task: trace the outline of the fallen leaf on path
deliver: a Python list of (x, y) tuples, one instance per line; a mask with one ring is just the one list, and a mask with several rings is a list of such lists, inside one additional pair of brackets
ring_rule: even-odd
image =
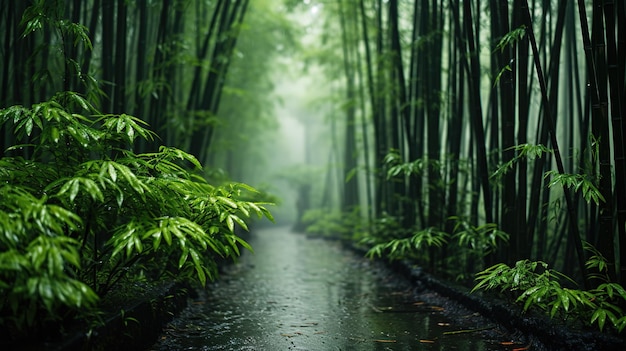
[(385, 306), (379, 307), (372, 305), (369, 306), (376, 312), (381, 313), (385, 311), (388, 311), (393, 309), (393, 307)]
[(307, 322), (297, 325), (289, 325), (292, 327), (310, 327), (315, 326), (319, 324), (318, 322)]
[(489, 326), (485, 327), (476, 329), (469, 329), (463, 330), (449, 331), (442, 333), (445, 335), (452, 335), (459, 334), (470, 333), (479, 332), (495, 328), (495, 326)]

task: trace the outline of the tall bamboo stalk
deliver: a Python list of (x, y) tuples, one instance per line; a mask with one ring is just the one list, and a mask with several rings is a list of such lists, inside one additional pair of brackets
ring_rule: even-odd
[[(548, 96), (547, 88), (545, 80), (532, 24), (532, 20), (527, 0), (525, 0), (525, 11), (527, 31), (533, 55), (533, 60), (538, 80), (540, 86), (543, 104), (547, 107), (543, 108), (544, 113), (543, 118), (547, 124), (550, 136), (551, 145), (553, 149), (555, 159), (559, 174), (566, 174), (561, 157), (556, 134), (556, 127), (551, 112)], [(568, 186), (563, 183), (563, 190), (568, 210), (568, 217), (570, 224), (569, 231), (571, 240), (575, 247), (578, 258), (578, 263), (580, 271), (584, 274), (586, 272), (585, 263), (586, 262), (581, 239), (578, 228), (576, 212)], [(584, 279), (585, 285), (589, 285), (587, 279)]]

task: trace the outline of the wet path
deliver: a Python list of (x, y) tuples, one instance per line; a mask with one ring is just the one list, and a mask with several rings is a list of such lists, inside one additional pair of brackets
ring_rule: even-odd
[(256, 231), (250, 241), (256, 253), (245, 253), (238, 264), (232, 266), (177, 318), (169, 324), (158, 342), (150, 350), (473, 350), (510, 350), (515, 346), (504, 346), (501, 342), (510, 341), (510, 337), (487, 321), (432, 292), (424, 291), (419, 292), (406, 281), (382, 266), (361, 257), (335, 243), (318, 239), (310, 239), (281, 227)]

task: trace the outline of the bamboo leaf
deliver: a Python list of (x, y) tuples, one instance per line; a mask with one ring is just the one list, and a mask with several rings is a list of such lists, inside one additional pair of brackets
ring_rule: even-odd
[(226, 197), (222, 196), (217, 196), (217, 199), (222, 200), (220, 201), (231, 207), (235, 209), (239, 208), (238, 207), (238, 205), (232, 200)]
[(514, 44), (521, 39), (525, 35), (526, 31), (526, 27), (527, 26), (523, 25), (505, 34), (500, 40), (499, 40), (495, 48), (494, 52), (498, 50), (502, 52), (509, 46)]
[(252, 252), (254, 252), (252, 246), (243, 239), (240, 237), (236, 235), (232, 235), (233, 239), (243, 247), (249, 251)]
[(240, 226), (247, 231), (249, 230), (247, 225), (244, 220), (242, 220), (239, 216), (233, 215), (229, 216)]
[(179, 259), (178, 266), (179, 269), (183, 267), (187, 260), (189, 255), (189, 250), (187, 247), (183, 247), (182, 250), (181, 255)]
[(117, 173), (114, 166), (110, 163), (107, 163), (108, 172), (110, 177), (113, 182), (116, 182), (117, 178)]
[(499, 82), (503, 74), (508, 71), (511, 72), (512, 70), (510, 66), (511, 65), (506, 65), (505, 67), (501, 69), (494, 80), (493, 86), (495, 87)]
[(226, 223), (228, 228), (230, 232), (234, 232), (234, 224), (233, 217), (230, 215), (228, 215), (226, 219)]
[(593, 324), (595, 322), (597, 323), (600, 330), (601, 331), (603, 330), (607, 316), (607, 311), (603, 309), (598, 309), (592, 314), (590, 322), (591, 323)]

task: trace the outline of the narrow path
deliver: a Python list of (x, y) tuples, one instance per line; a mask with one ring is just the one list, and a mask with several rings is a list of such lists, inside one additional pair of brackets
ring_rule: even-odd
[(406, 280), (384, 266), (360, 257), (337, 243), (318, 239), (312, 239), (280, 227), (255, 231), (250, 241), (255, 250), (254, 254), (246, 253), (238, 263), (228, 268), (216, 283), (211, 284), (181, 315), (169, 324), (159, 340), (151, 349), (155, 351), (174, 350), (442, 350), (511, 350), (521, 344), (506, 346), (501, 342), (510, 342), (512, 337), (489, 321), (432, 292), (418, 290)]

